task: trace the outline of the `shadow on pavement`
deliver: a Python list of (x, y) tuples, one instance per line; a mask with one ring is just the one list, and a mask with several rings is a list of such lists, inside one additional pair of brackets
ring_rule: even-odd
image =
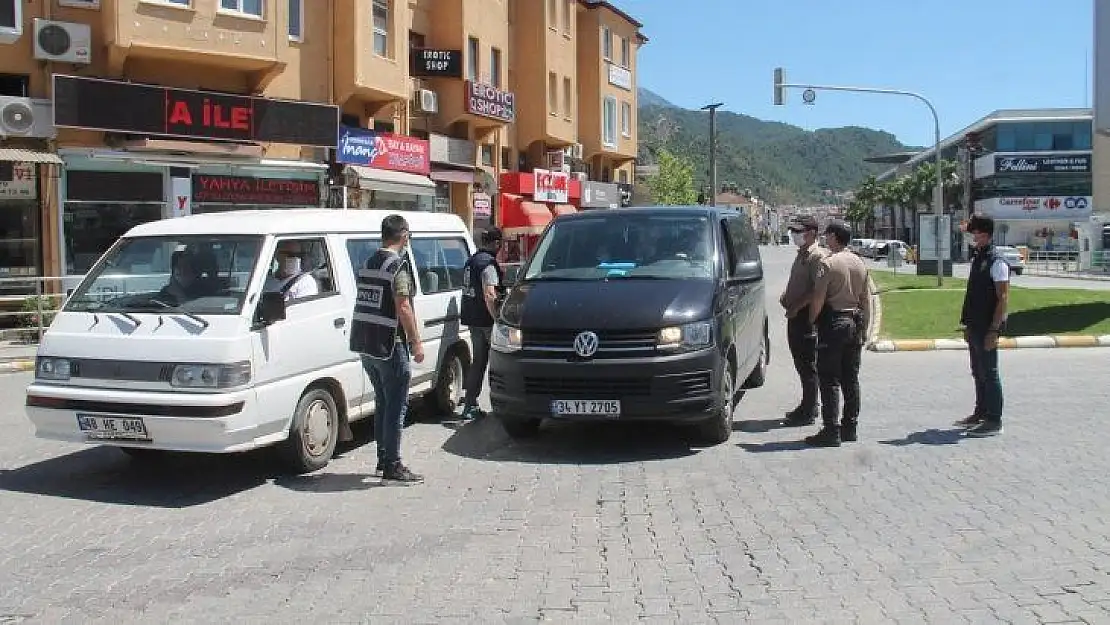
[(681, 458), (696, 454), (697, 450), (688, 442), (689, 434), (681, 427), (665, 424), (623, 423), (566, 423), (546, 421), (534, 439), (514, 440), (507, 435), (496, 417), (490, 416), (468, 423), (444, 423), (455, 432), (442, 446), (443, 450), (454, 455), (486, 461), (556, 464), (612, 464)]
[(753, 420), (737, 421), (733, 423), (733, 432), (760, 433), (764, 433), (785, 428), (782, 424), (783, 419), (767, 419), (765, 420)]
[(1016, 311), (1009, 314), (1006, 324), (1006, 334), (1012, 336), (1056, 334), (1084, 331), (1110, 318), (1110, 302), (1086, 302), (1082, 303), (1057, 305), (1033, 309)]
[(912, 433), (901, 439), (882, 440), (878, 441), (881, 444), (893, 446), (907, 446), (912, 444), (933, 445), (945, 445), (958, 444), (964, 437), (965, 430), (961, 429), (940, 430), (936, 428)]
[(327, 493), (367, 490), (384, 486), (379, 478), (371, 475), (321, 472), (307, 475), (283, 476), (274, 479), (274, 484), (281, 487), (298, 492)]
[(761, 453), (808, 450), (817, 448), (808, 446), (803, 440), (796, 440), (794, 441), (775, 441), (764, 443), (739, 443), (737, 446), (751, 453)]

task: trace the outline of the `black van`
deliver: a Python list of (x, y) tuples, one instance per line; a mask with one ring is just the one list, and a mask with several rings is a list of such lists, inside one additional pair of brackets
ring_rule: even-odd
[(492, 409), (512, 437), (535, 435), (544, 418), (575, 420), (653, 420), (695, 423), (704, 441), (714, 444), (728, 440), (732, 430), (732, 413), (742, 390), (762, 386), (769, 361), (768, 326), (762, 265), (757, 240), (748, 218), (734, 209), (697, 206), (606, 209), (560, 216), (547, 227), (508, 294), (493, 331), (489, 378)]

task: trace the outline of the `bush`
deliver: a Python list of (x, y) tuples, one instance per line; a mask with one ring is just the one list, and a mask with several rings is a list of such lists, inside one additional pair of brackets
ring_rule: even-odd
[(39, 311), (42, 310), (42, 327), (46, 328), (51, 324), (62, 301), (62, 296), (44, 296), (32, 296), (25, 299), (22, 303), (20, 321), (22, 326), (29, 328), (38, 328), (40, 324)]

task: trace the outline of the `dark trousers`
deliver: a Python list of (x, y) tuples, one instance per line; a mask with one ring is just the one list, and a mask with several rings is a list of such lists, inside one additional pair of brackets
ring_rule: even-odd
[(851, 427), (857, 423), (860, 410), (860, 393), (859, 374), (863, 344), (862, 344), (858, 317), (852, 315), (832, 314), (823, 316), (818, 323), (817, 363), (822, 407), (822, 419), (824, 427), (837, 427), (840, 423), (840, 401), (842, 392), (844, 397), (843, 424)]
[(974, 414), (981, 416), (988, 421), (1000, 422), (1002, 417), (1003, 403), (1003, 394), (999, 371), (997, 349), (989, 350), (985, 349), (986, 331), (968, 330), (968, 341), (970, 364), (975, 386), (975, 407)]
[(469, 327), (472, 345), (474, 350), (472, 362), (465, 383), (464, 407), (476, 406), (481, 392), (488, 365), (492, 327), (476, 327)]
[(788, 320), (787, 331), (788, 346), (802, 387), (802, 396), (799, 408), (803, 416), (816, 416), (818, 406), (819, 384), (817, 369), (817, 336), (808, 320), (809, 314), (809, 308), (805, 307), (796, 316)]
[(408, 397), (411, 375), (410, 353), (407, 344), (398, 342), (395, 346), (392, 356), (384, 360), (372, 358), (366, 355), (361, 356), (363, 365), (373, 387), (375, 398), (374, 436), (377, 441), (377, 452), (378, 464), (385, 468), (401, 461), (401, 439), (408, 408)]

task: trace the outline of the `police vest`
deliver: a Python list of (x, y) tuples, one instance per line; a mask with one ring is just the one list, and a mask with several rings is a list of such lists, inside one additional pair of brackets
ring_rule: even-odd
[(462, 296), (460, 310), (460, 320), (462, 324), (473, 327), (492, 327), (495, 321), (489, 312), (485, 302), (484, 285), (482, 279), (482, 275), (486, 268), (492, 265), (497, 273), (499, 286), (503, 280), (503, 273), (495, 257), (485, 250), (480, 250), (469, 259), (464, 267)]
[(406, 266), (406, 261), (397, 254), (380, 248), (367, 262), (365, 268), (359, 270), (357, 277), (357, 295), (352, 317), (350, 340), (351, 351), (379, 359), (387, 359), (391, 357), (399, 336), (403, 336), (403, 330), (399, 328), (398, 317), (394, 297), (394, 282), (398, 272)]
[(968, 281), (961, 316), (961, 322), (971, 330), (980, 331), (986, 331), (991, 325), (998, 301), (998, 297), (995, 284), (991, 274), (994, 263), (1000, 259), (993, 245), (984, 249), (976, 251), (971, 261)]

